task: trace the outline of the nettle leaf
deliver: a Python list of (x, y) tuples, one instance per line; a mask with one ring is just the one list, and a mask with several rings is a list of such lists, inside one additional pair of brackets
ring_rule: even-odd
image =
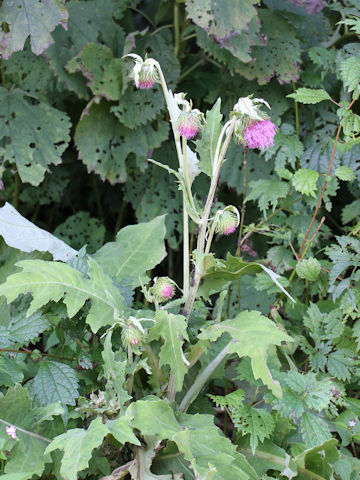
[(207, 174), (208, 176), (212, 177), (213, 173), (212, 169), (214, 164), (215, 154), (218, 139), (222, 129), (221, 121), (223, 116), (220, 111), (221, 103), (221, 99), (219, 98), (211, 109), (206, 112), (206, 123), (202, 131), (201, 139), (196, 141), (196, 150), (200, 157), (199, 166), (200, 170)]
[(329, 274), (329, 278), (331, 285), (335, 282), (338, 276), (340, 275), (350, 267), (353, 266), (360, 267), (360, 262), (358, 254), (360, 250), (360, 241), (355, 238), (351, 237), (343, 236), (336, 237), (339, 245), (333, 244), (328, 247), (326, 247), (325, 252), (330, 258), (333, 264), (332, 268)]
[(356, 200), (355, 200), (349, 204), (344, 207), (341, 213), (341, 217), (343, 224), (349, 223), (350, 222), (360, 216), (360, 199)]
[(275, 180), (270, 180), (260, 179), (262, 180), (251, 181), (249, 185), (251, 189), (251, 191), (246, 200), (257, 200), (260, 210), (265, 214), (267, 208), (268, 210), (270, 203), (274, 211), (280, 198), (286, 198), (289, 189), (289, 185), (288, 183)]
[(0, 52), (4, 58), (8, 58), (13, 53), (23, 49), (26, 39), (30, 37), (31, 50), (38, 56), (54, 41), (51, 33), (59, 23), (66, 29), (67, 25), (67, 11), (61, 1), (53, 0), (48, 0), (45, 5), (42, 0), (4, 0), (0, 9), (1, 24), (6, 23), (9, 27), (9, 31), (5, 32), (2, 26), (0, 35), (1, 41), (1, 47)]
[(316, 281), (321, 271), (321, 266), (318, 260), (312, 257), (310, 258), (301, 260), (297, 262), (296, 267), (296, 272), (299, 277), (306, 280), (311, 281)]
[(346, 166), (340, 166), (335, 170), (335, 174), (338, 179), (345, 181), (353, 181), (356, 177), (355, 172), (350, 168)]
[(103, 245), (105, 233), (105, 228), (97, 218), (91, 218), (89, 212), (80, 211), (74, 215), (70, 216), (61, 224), (57, 226), (54, 232), (54, 235), (69, 244), (73, 247), (78, 250), (86, 244), (88, 253), (92, 253), (99, 249)]
[(164, 101), (163, 94), (159, 86), (155, 85), (151, 90), (139, 90), (132, 86), (129, 86), (123, 95), (118, 105), (111, 107), (110, 112), (114, 114), (125, 126), (132, 129), (145, 124), (149, 121), (155, 119), (158, 114), (164, 107)]
[(274, 157), (275, 159), (275, 168), (277, 169), (282, 168), (289, 164), (294, 168), (296, 164), (296, 160), (302, 155), (304, 148), (301, 142), (296, 134), (288, 134), (282, 132), (284, 131), (278, 131), (274, 138), (274, 146), (272, 147), (266, 152), (265, 157), (266, 159)]
[(20, 367), (16, 363), (14, 359), (8, 358), (7, 354), (0, 354), (0, 385), (6, 386), (10, 387), (15, 385), (17, 383), (21, 383), (24, 377), (23, 373)]
[(316, 184), (319, 177), (319, 173), (313, 170), (301, 168), (301, 169), (297, 170), (294, 175), (292, 179), (292, 183), (295, 189), (299, 192), (303, 194), (312, 196), (312, 197), (316, 198), (316, 192), (317, 188)]
[(314, 414), (310, 412), (304, 412), (302, 416), (301, 423), (301, 431), (305, 444), (309, 448), (314, 447), (320, 445), (328, 440), (330, 440), (332, 437), (329, 427), (325, 420)]
[(21, 312), (11, 316), (10, 322), (8, 326), (8, 330), (9, 338), (14, 342), (22, 345), (26, 345), (31, 342), (35, 341), (42, 332), (46, 331), (50, 327), (50, 323), (42, 312), (36, 312), (28, 317), (27, 318), (25, 312)]
[(188, 340), (187, 327), (186, 319), (181, 315), (175, 315), (166, 311), (158, 311), (155, 316), (156, 324), (149, 330), (148, 341), (163, 339), (164, 343), (160, 350), (159, 359), (159, 366), (169, 365), (171, 373), (175, 376), (175, 387), (176, 391), (181, 391), (185, 374), (187, 373), (189, 364), (184, 355), (182, 348), (184, 340)]
[(1, 138), (4, 143), (4, 162), (15, 163), (21, 179), (34, 185), (38, 185), (44, 178), (45, 173), (48, 169), (50, 164), (61, 164), (61, 156), (68, 144), (70, 139), (69, 132), (71, 124), (67, 115), (44, 103), (37, 103), (28, 101), (24, 93), (17, 89), (10, 91), (0, 86), (0, 116)]
[(64, 454), (61, 463), (60, 473), (64, 480), (78, 480), (77, 472), (84, 470), (87, 467), (92, 456), (93, 449), (101, 445), (104, 438), (109, 432), (106, 426), (102, 422), (100, 417), (92, 421), (87, 430), (77, 428), (69, 430), (65, 433), (56, 437), (46, 448), (45, 455), (57, 449), (63, 450)]
[(251, 363), (255, 380), (260, 378), (272, 391), (279, 399), (282, 395), (282, 391), (279, 382), (274, 380), (268, 367), (266, 362), (268, 350), (271, 345), (280, 345), (282, 341), (293, 341), (290, 337), (276, 327), (272, 321), (255, 311), (246, 311), (240, 313), (233, 319), (224, 321), (219, 324), (215, 324), (201, 331), (199, 338), (214, 341), (224, 333), (230, 333), (233, 340), (229, 347), (229, 353), (236, 353), (241, 357), (247, 356), (251, 358)]
[(339, 68), (340, 72), (340, 77), (344, 83), (345, 87), (347, 87), (349, 93), (359, 88), (360, 78), (360, 56), (352, 56), (342, 61)]
[(154, 125), (149, 122), (144, 126), (135, 130), (130, 129), (119, 123), (115, 116), (110, 113), (110, 105), (103, 101), (98, 105), (93, 103), (86, 113), (82, 117), (76, 128), (75, 141), (79, 151), (79, 157), (87, 167), (89, 171), (93, 171), (111, 183), (126, 181), (126, 171), (125, 162), (128, 155), (133, 152), (141, 160), (147, 160), (148, 152), (160, 146), (163, 141), (167, 139), (169, 126), (166, 121), (158, 120)]
[(252, 47), (251, 54), (257, 61), (246, 64), (240, 64), (235, 70), (249, 80), (257, 79), (258, 83), (261, 85), (267, 84), (271, 78), (275, 77), (281, 82), (289, 83), (298, 79), (300, 70), (301, 52), (300, 41), (296, 38), (295, 31), (286, 20), (272, 11), (267, 9), (259, 9), (259, 17), (261, 21), (261, 33), (266, 36), (267, 40), (266, 45)]
[(12, 444), (7, 443), (7, 449), (11, 451), (11, 458), (7, 460), (5, 470), (7, 474), (13, 473), (30, 472), (29, 479), (34, 474), (41, 476), (44, 468), (44, 452), (49, 440), (41, 435), (41, 422), (52, 418), (53, 415), (60, 415), (64, 413), (64, 409), (57, 404), (49, 405), (46, 411), (39, 409), (31, 409), (31, 402), (27, 390), (19, 384), (18, 384), (8, 390), (5, 396), (0, 397), (0, 440), (8, 441), (9, 438), (5, 430), (5, 426), (14, 425), (17, 429), (18, 442), (14, 440)]
[(305, 104), (316, 104), (324, 100), (330, 100), (331, 98), (329, 94), (325, 90), (321, 89), (299, 88), (294, 93), (287, 95), (288, 98), (292, 98), (296, 101)]
[(94, 95), (99, 95), (104, 97), (109, 100), (116, 100), (121, 97), (122, 85), (122, 69), (123, 63), (120, 58), (114, 58), (111, 50), (107, 46), (95, 43), (88, 43), (83, 48), (80, 53), (67, 63), (66, 68), (71, 74), (80, 71), (88, 80), (87, 84)]
[(147, 270), (151, 270), (165, 258), (166, 254), (164, 239), (166, 233), (165, 222), (165, 215), (161, 215), (148, 222), (126, 226), (117, 233), (116, 241), (106, 243), (94, 256), (95, 260), (99, 263), (107, 274), (115, 278), (118, 282), (129, 277), (134, 288), (141, 283), (140, 277), (144, 275)]
[(19, 261), (16, 265), (24, 270), (8, 277), (5, 283), (0, 286), (0, 295), (5, 295), (9, 303), (15, 300), (19, 294), (32, 293), (33, 299), (27, 313), (28, 317), (51, 300), (57, 302), (63, 297), (70, 319), (76, 314), (89, 298), (92, 302), (90, 311), (87, 317), (87, 322), (94, 332), (104, 326), (113, 324), (115, 315), (123, 313), (127, 308), (123, 297), (112, 281), (102, 270), (95, 260), (89, 258), (88, 263), (90, 267), (89, 278), (84, 276), (78, 271), (66, 264), (36, 260)]
[(75, 405), (75, 401), (78, 397), (78, 381), (76, 371), (66, 364), (52, 361), (42, 361), (40, 366), (29, 388), (29, 393), (33, 400), (39, 405), (50, 405), (48, 404), (59, 402), (63, 405)]

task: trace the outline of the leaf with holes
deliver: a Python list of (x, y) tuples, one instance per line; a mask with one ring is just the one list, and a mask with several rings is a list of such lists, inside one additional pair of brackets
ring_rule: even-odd
[(111, 50), (107, 46), (95, 43), (88, 43), (83, 48), (80, 53), (67, 63), (66, 68), (71, 74), (80, 71), (88, 80), (87, 84), (94, 95), (99, 95), (104, 97), (109, 100), (115, 100), (120, 99), (122, 87), (122, 67), (123, 63), (121, 59), (114, 58)]
[(225, 333), (230, 333), (233, 340), (229, 347), (229, 353), (237, 353), (239, 357), (247, 356), (251, 358), (251, 362), (254, 376), (255, 379), (261, 378), (264, 384), (268, 386), (277, 397), (282, 397), (282, 392), (281, 387), (278, 381), (274, 380), (266, 363), (268, 351), (270, 345), (280, 345), (282, 341), (293, 341), (290, 337), (278, 328), (272, 321), (255, 311), (245, 311), (240, 313), (233, 319), (224, 321), (220, 324), (216, 324), (202, 330), (199, 338), (213, 341)]
[(98, 105), (93, 103), (88, 111), (83, 115), (77, 126), (75, 134), (75, 141), (79, 151), (79, 156), (87, 166), (89, 171), (93, 171), (111, 183), (122, 182), (126, 180), (126, 173), (125, 162), (128, 155), (133, 152), (139, 160), (145, 161), (148, 156), (148, 152), (158, 147), (168, 136), (168, 124), (160, 119), (155, 125), (148, 123), (144, 126), (135, 130), (130, 129), (119, 123), (115, 116), (110, 113), (110, 105), (103, 101)]
[(59, 402), (63, 405), (75, 405), (75, 401), (78, 397), (78, 383), (76, 371), (67, 365), (66, 364), (53, 361), (42, 361), (35, 376), (31, 382), (29, 389), (29, 393), (36, 405), (48, 405), (52, 403)]
[(4, 0), (0, 9), (0, 16), (2, 24), (9, 24), (7, 33), (2, 27), (0, 32), (1, 44), (0, 54), (5, 58), (9, 58), (12, 53), (23, 49), (26, 39), (30, 37), (31, 50), (38, 56), (54, 42), (51, 33), (57, 25), (62, 25), (66, 30), (68, 13), (64, 6), (65, 2), (56, 0), (47, 0), (46, 4), (41, 0)]
[(9, 91), (0, 86), (0, 120), (1, 138), (4, 144), (4, 163), (16, 164), (18, 172), (22, 180), (37, 186), (44, 178), (45, 173), (48, 169), (50, 164), (61, 164), (61, 156), (68, 144), (70, 139), (69, 132), (71, 124), (67, 115), (44, 103), (30, 102), (22, 91), (17, 90)]
[(112, 106), (110, 112), (112, 113), (127, 127), (132, 129), (145, 124), (150, 120), (155, 119), (157, 115), (164, 106), (163, 95), (158, 86), (154, 86), (150, 91), (135, 89), (135, 87), (128, 87), (117, 106)]

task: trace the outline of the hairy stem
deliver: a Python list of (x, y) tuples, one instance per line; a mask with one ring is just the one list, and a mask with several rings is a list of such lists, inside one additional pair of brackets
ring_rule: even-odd
[(178, 56), (180, 48), (180, 32), (179, 11), (179, 5), (177, 1), (178, 0), (174, 0), (174, 31), (175, 41), (174, 52), (175, 56)]

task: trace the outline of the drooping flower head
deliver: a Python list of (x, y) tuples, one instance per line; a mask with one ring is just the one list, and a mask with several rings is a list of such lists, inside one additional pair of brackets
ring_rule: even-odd
[(170, 278), (166, 277), (160, 277), (155, 279), (154, 280), (154, 286), (152, 287), (155, 298), (159, 303), (165, 302), (169, 300), (174, 296), (175, 292), (175, 284)]
[(5, 428), (7, 435), (14, 439), (18, 438), (17, 437), (16, 432), (16, 427), (12, 425), (10, 426), (6, 426)]
[(198, 110), (195, 109), (190, 111), (185, 111), (180, 114), (177, 121), (177, 125), (178, 131), (181, 136), (185, 136), (187, 140), (191, 139), (195, 137), (199, 131), (201, 127), (201, 116)]
[(225, 235), (227, 236), (234, 233), (240, 222), (240, 215), (236, 207), (230, 205), (223, 210), (219, 210), (216, 215), (214, 220), (215, 226), (215, 232), (218, 234)]
[(124, 57), (129, 57), (134, 60), (135, 64), (130, 74), (134, 81), (135, 86), (140, 89), (151, 89), (155, 83), (159, 82), (160, 78), (159, 79), (158, 62), (151, 58), (146, 58), (144, 61), (139, 55), (133, 54), (129, 54)]
[(278, 128), (269, 119), (268, 115), (261, 110), (261, 106), (264, 105), (269, 108), (271, 107), (265, 100), (256, 98), (252, 99), (250, 95), (249, 97), (239, 98), (238, 102), (235, 105), (231, 115), (236, 117), (235, 138), (238, 142), (251, 149), (258, 148), (262, 150), (269, 148), (274, 145), (274, 137)]

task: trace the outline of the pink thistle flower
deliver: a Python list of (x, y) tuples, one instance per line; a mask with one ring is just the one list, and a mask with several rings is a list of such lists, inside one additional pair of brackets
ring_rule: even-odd
[(142, 79), (144, 80), (139, 79), (138, 84), (137, 86), (135, 83), (134, 81), (134, 84), (138, 87), (136, 88), (143, 89), (147, 89), (147, 90), (152, 88), (155, 83), (151, 78), (147, 78), (149, 79)]
[(161, 294), (163, 298), (167, 299), (172, 297), (173, 295), (173, 286), (169, 284), (170, 285), (165, 286), (162, 290)]
[(187, 140), (191, 139), (191, 138), (195, 137), (199, 130), (200, 126), (200, 120), (199, 116), (195, 113), (190, 111), (191, 112), (182, 112), (179, 116), (177, 122), (177, 127), (178, 131), (181, 136), (185, 136)]
[(274, 137), (278, 128), (269, 120), (257, 121), (259, 122), (251, 123), (244, 131), (244, 138), (246, 143), (249, 148), (253, 149), (258, 148), (262, 150), (269, 148), (274, 145)]
[(173, 297), (175, 293), (174, 282), (170, 279), (167, 277), (161, 277), (155, 279), (154, 287), (153, 287), (156, 300), (159, 302), (165, 302), (169, 300)]
[(16, 427), (12, 425), (10, 426), (6, 426), (5, 428), (7, 435), (14, 439), (14, 441), (17, 437), (16, 432)]
[(236, 228), (234, 225), (232, 225), (224, 229), (224, 235), (226, 235), (226, 236), (231, 234), (235, 232)]

